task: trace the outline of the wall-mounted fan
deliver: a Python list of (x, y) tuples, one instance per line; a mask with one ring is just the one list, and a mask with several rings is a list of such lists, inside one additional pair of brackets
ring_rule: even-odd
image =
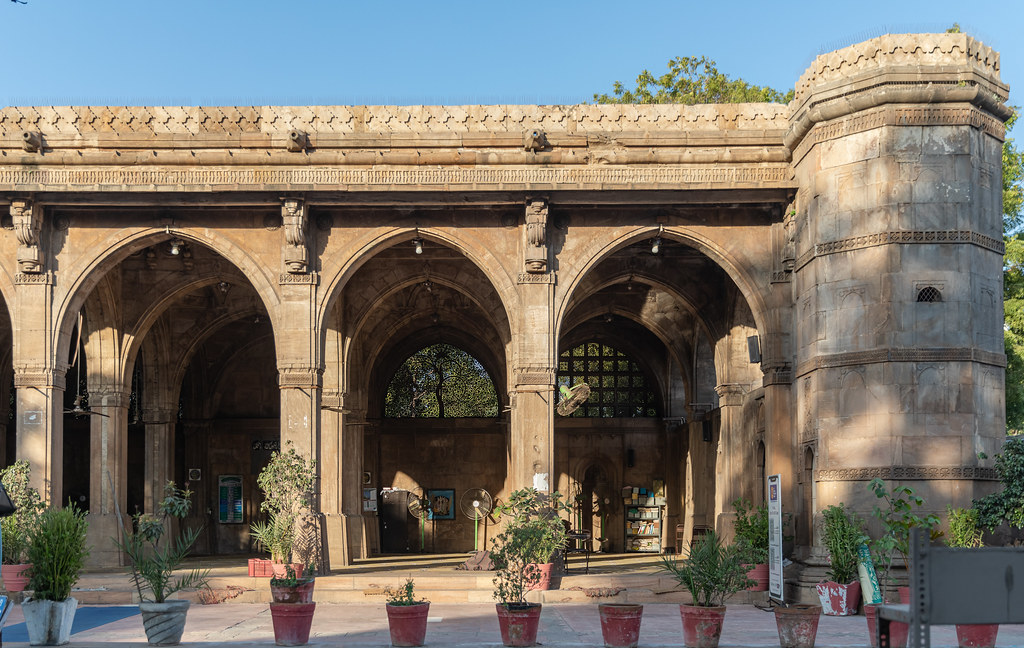
[(460, 510), (467, 517), (474, 520), (474, 551), (479, 551), (479, 525), (481, 520), (485, 518), (490, 512), (493, 506), (493, 500), (490, 494), (485, 489), (479, 488), (474, 489), (470, 489), (463, 493), (460, 499)]
[(425, 549), (425, 522), (430, 514), (431, 509), (430, 500), (425, 497), (410, 497), (407, 506), (409, 513), (414, 517), (419, 518), (420, 542), (420, 550), (422, 553)]
[(587, 401), (590, 395), (590, 387), (585, 383), (580, 383), (570, 389), (563, 385), (558, 388), (562, 395), (562, 399), (557, 406), (556, 410), (559, 415), (564, 416), (569, 416), (584, 403)]
[(75, 352), (71, 364), (77, 366), (76, 389), (76, 394), (72, 408), (62, 410), (66, 414), (71, 414), (77, 417), (93, 415), (98, 416), (109, 417), (109, 415), (99, 412), (95, 412), (82, 407), (82, 402), (87, 395), (81, 391), (81, 367), (82, 363), (80, 358), (82, 329), (83, 325), (83, 318), (81, 313), (78, 314), (77, 335), (75, 343)]

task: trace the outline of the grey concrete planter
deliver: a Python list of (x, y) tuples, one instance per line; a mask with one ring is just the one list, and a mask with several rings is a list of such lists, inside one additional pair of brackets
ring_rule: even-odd
[(27, 630), (30, 640), (30, 645), (63, 645), (69, 643), (72, 625), (78, 601), (70, 597), (62, 601), (28, 599), (22, 605)]
[(139, 606), (149, 644), (162, 646), (179, 644), (183, 633), (187, 612), (190, 602), (186, 600), (171, 600), (163, 603), (143, 602)]

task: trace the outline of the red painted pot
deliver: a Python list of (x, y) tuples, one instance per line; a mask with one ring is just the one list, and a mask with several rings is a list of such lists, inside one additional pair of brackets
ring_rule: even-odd
[(386, 605), (391, 641), (391, 645), (401, 647), (420, 646), (424, 645), (429, 608), (429, 601), (412, 605)]
[(999, 628), (999, 624), (959, 624), (955, 625), (958, 641), (959, 648), (994, 648), (996, 641)]
[(726, 610), (726, 606), (714, 607), (700, 607), (686, 604), (680, 606), (680, 612), (682, 620), (684, 645), (690, 648), (717, 648), (721, 635), (722, 627)]
[(747, 578), (754, 580), (756, 584), (747, 588), (747, 591), (767, 591), (769, 582), (769, 568), (767, 564), (746, 565), (751, 568), (747, 573)]
[(824, 615), (834, 616), (847, 616), (857, 614), (861, 596), (861, 587), (859, 582), (855, 581), (848, 584), (842, 584), (832, 581), (827, 581), (816, 584), (816, 589)]
[(282, 646), (298, 646), (308, 643), (311, 626), (316, 603), (271, 603), (270, 607), (276, 644)]
[(550, 589), (552, 571), (553, 569), (553, 563), (534, 564), (532, 563), (526, 566), (529, 569), (533, 568), (533, 577), (526, 586), (526, 590), (535, 590), (546, 591)]
[(497, 603), (496, 608), (503, 645), (514, 647), (522, 647), (535, 646), (539, 624), (541, 609), (541, 604), (507, 604)]
[[(890, 622), (890, 644), (891, 648), (906, 648), (909, 629), (908, 623)], [(877, 605), (873, 604), (864, 605), (864, 611), (867, 621), (870, 643), (872, 648), (878, 648), (876, 628), (877, 624), (876, 613), (876, 609)]]
[(779, 639), (781, 648), (814, 648), (819, 621), (822, 610), (821, 606), (813, 605), (792, 605), (787, 607), (779, 606), (774, 609)]
[(643, 604), (599, 604), (598, 608), (600, 617), (602, 633), (606, 648), (637, 648), (643, 610)]
[(313, 602), (313, 593), (315, 581), (310, 581), (307, 583), (303, 583), (296, 586), (279, 586), (271, 585), (272, 601), (276, 603), (309, 603)]
[(287, 567), (290, 566), (295, 573), (296, 578), (301, 578), (304, 570), (304, 565), (301, 563), (290, 563), (272, 562), (271, 567), (272, 573), (274, 578), (287, 578)]
[(28, 577), (23, 574), (32, 564), (24, 564), (6, 565), (0, 565), (0, 576), (2, 578), (5, 589), (9, 592), (19, 592), (24, 591), (29, 581)]

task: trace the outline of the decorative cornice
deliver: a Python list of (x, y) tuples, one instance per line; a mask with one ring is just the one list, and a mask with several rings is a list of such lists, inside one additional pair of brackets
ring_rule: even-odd
[(296, 388), (312, 388), (317, 389), (322, 387), (322, 380), (323, 368), (317, 367), (289, 366), (283, 366), (278, 368), (278, 384), (281, 389)]
[(380, 190), (384, 189), (414, 191), (450, 189), (454, 184), (470, 189), (530, 190), (537, 185), (557, 185), (557, 189), (580, 188), (592, 189), (597, 185), (609, 188), (653, 189), (712, 188), (724, 186), (743, 188), (789, 187), (792, 173), (788, 163), (753, 163), (749, 164), (694, 165), (646, 164), (642, 166), (592, 165), (509, 167), (447, 167), (359, 168), (309, 167), (296, 168), (261, 166), (242, 168), (181, 167), (177, 168), (103, 167), (88, 168), (26, 168), (9, 166), (0, 168), (0, 191), (95, 191), (100, 188), (150, 192), (156, 187), (173, 186), (178, 190), (208, 191), (215, 186), (222, 190), (306, 191), (320, 189), (340, 191)]
[(865, 351), (820, 355), (800, 363), (797, 368), (796, 376), (801, 377), (815, 370), (840, 367), (895, 362), (975, 362), (1005, 368), (1006, 364), (1006, 355), (970, 348), (939, 348), (921, 349), (890, 348)]
[(819, 482), (842, 481), (868, 481), (875, 478), (890, 480), (972, 480), (999, 481), (999, 475), (995, 468), (968, 466), (885, 466), (887, 467), (851, 468), (828, 470), (814, 470), (814, 479)]
[(519, 273), (517, 277), (517, 283), (522, 284), (556, 284), (556, 272), (547, 272), (539, 274), (525, 273)]
[(842, 252), (894, 244), (949, 244), (964, 243), (977, 246), (1002, 256), (1005, 252), (1005, 246), (1002, 240), (991, 237), (969, 230), (897, 230), (880, 232), (816, 244), (797, 258), (795, 265), (797, 272), (816, 258)]

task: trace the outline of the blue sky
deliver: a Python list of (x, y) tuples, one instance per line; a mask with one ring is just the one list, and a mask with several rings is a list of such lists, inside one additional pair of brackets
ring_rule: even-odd
[(942, 31), (954, 22), (1002, 53), (1003, 80), (1012, 85), (1011, 103), (1024, 104), (1024, 0), (973, 4), (962, 0), (821, 2), (659, 2), (625, 1), (411, 2), (304, 0), (29, 0), (26, 5), (0, 0), (3, 65), (0, 69), (0, 105), (163, 104), (182, 105), (345, 104), (575, 103), (590, 100), (595, 92), (609, 91), (615, 80), (631, 83), (644, 67), (660, 74), (671, 57), (703, 54), (715, 59), (723, 73), (788, 90), (816, 55), (888, 32)]

